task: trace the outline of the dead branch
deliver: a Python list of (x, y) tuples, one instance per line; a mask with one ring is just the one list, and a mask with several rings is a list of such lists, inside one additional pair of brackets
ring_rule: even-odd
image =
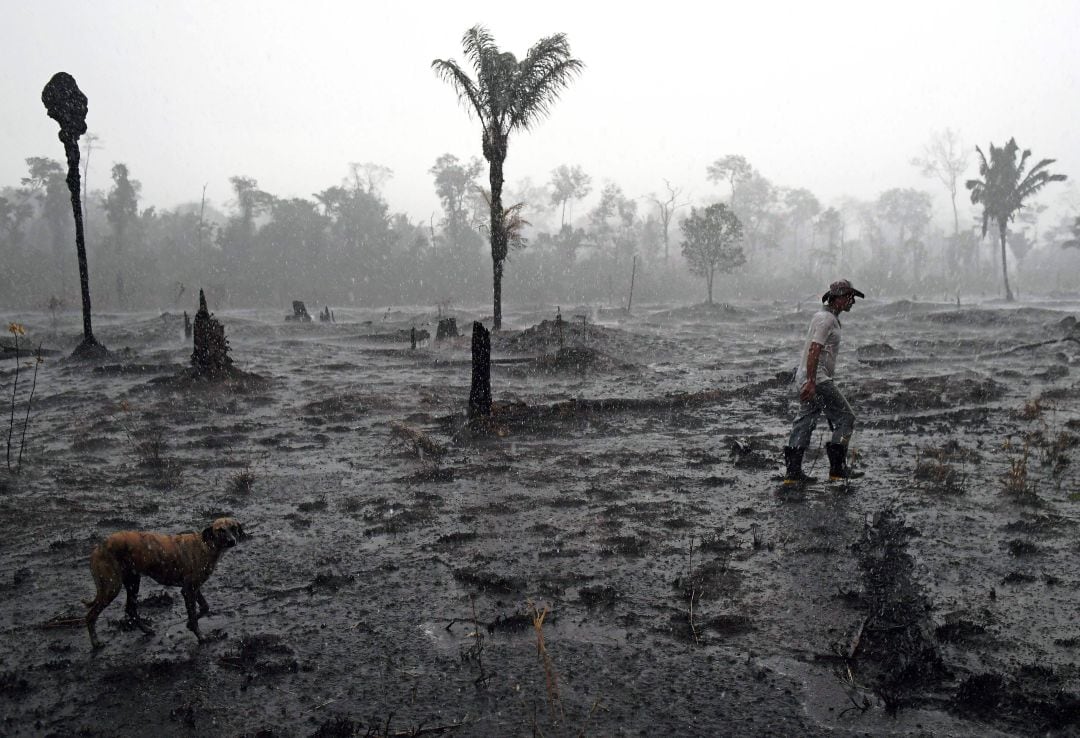
[(860, 623), (859, 626), (849, 644), (847, 655), (848, 661), (852, 660), (861, 642), (862, 635), (869, 618), (865, 617)]
[(399, 421), (390, 421), (391, 430), (394, 435), (402, 438), (412, 444), (418, 455), (441, 456), (446, 453), (446, 449), (441, 445), (422, 432)]
[(75, 628), (85, 626), (86, 622), (85, 617), (75, 616), (57, 616), (39, 625), (39, 627), (46, 630), (53, 629), (60, 629)]

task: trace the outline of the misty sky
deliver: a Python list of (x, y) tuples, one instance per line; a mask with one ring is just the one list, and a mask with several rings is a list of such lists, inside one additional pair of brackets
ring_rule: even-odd
[[(480, 130), (429, 66), (433, 58), (461, 58), (460, 37), (474, 23), (486, 24), (502, 48), (520, 56), (542, 36), (564, 31), (586, 70), (535, 130), (512, 138), (505, 174), (511, 185), (527, 175), (541, 185), (558, 164), (580, 164), (598, 185), (612, 179), (632, 198), (662, 191), (665, 177), (700, 203), (725, 193), (705, 178), (705, 166), (724, 154), (740, 153), (775, 184), (810, 188), (826, 205), (844, 194), (870, 199), (891, 186), (915, 186), (934, 193), (941, 223), (948, 205), (937, 182), (923, 179), (909, 163), (936, 129), (957, 128), (969, 145), (1002, 144), (1013, 135), (1038, 158), (1057, 158), (1053, 170), (1080, 180), (1080, 4), (1074, 1), (905, 3), (889, 9), (871, 2), (699, 3), (664, 3), (295, 2), (100, 0), (91, 3), (36, 0), (8, 4), (0, 30), (0, 186), (18, 184), (28, 156), (44, 155), (63, 160), (62, 147), (40, 101), (41, 89), (55, 71), (71, 72), (89, 99), (89, 126), (105, 147), (91, 156), (90, 188), (106, 188), (111, 164), (123, 161), (142, 184), (143, 206), (171, 207), (199, 199), (204, 183), (212, 203), (228, 208), (230, 175), (246, 174), (274, 195), (306, 197), (345, 178), (349, 162), (376, 162), (395, 171), (383, 191), (392, 209), (425, 221), (439, 206), (428, 171), (439, 155), (479, 156)], [(1058, 206), (1066, 195), (1080, 204), (1075, 183), (1043, 195), (1045, 203)]]

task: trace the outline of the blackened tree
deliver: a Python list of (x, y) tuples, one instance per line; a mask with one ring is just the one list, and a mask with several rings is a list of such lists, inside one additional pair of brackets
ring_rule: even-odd
[(83, 314), (84, 338), (74, 352), (75, 356), (86, 357), (99, 356), (106, 351), (96, 340), (92, 331), (89, 280), (83, 225), (79, 167), (80, 155), (78, 140), (87, 130), (86, 117), (88, 109), (88, 98), (78, 87), (73, 77), (65, 72), (59, 72), (53, 76), (43, 89), (41, 98), (48, 115), (60, 125), (58, 136), (64, 146), (68, 167), (66, 181), (70, 196), (75, 225), (75, 238), (80, 274)]

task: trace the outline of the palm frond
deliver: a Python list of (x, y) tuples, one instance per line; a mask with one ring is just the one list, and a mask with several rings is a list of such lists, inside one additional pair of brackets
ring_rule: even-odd
[(1025, 201), (1051, 182), (1066, 180), (1066, 175), (1051, 174), (1047, 169), (1055, 160), (1043, 159), (1028, 171), (1027, 166), (1032, 153), (1030, 149), (1021, 150), (1013, 137), (1001, 148), (990, 143), (989, 161), (978, 146), (980, 180), (967, 180), (966, 187), (971, 191), (971, 203), (982, 205), (983, 233), (985, 237), (990, 220), (994, 221), (1003, 232), (1006, 227), (1026, 205)]
[(482, 94), (476, 83), (462, 70), (454, 60), (447, 60), (435, 59), (431, 64), (433, 71), (453, 87), (463, 105), (470, 106), (482, 123), (486, 123), (485, 110)]
[(580, 72), (584, 65), (581, 61), (571, 57), (568, 43), (564, 34), (556, 34), (540, 40), (529, 51), (520, 64), (515, 82), (514, 99), (515, 105), (510, 123), (512, 128), (527, 129), (549, 113), (551, 103), (558, 99), (559, 93), (568, 86), (573, 77)]
[(478, 25), (469, 29), (462, 38), (465, 56), (475, 70), (475, 81), (453, 60), (436, 59), (432, 63), (433, 70), (454, 87), (461, 101), (477, 114), (484, 129), (484, 155), (489, 161), (504, 159), (508, 135), (515, 129), (528, 128), (549, 112), (549, 106), (582, 68), (583, 63), (570, 57), (570, 50), (564, 34), (557, 34), (543, 39), (532, 47), (520, 64), (512, 53), (500, 51), (492, 36), (485, 27)]
[(499, 132), (503, 135), (509, 134), (511, 127), (511, 123), (515, 101), (515, 83), (518, 73), (518, 63), (516, 58), (511, 52), (503, 52), (491, 59), (490, 72), (490, 81), (488, 87), (489, 98), (488, 103), (493, 119), (497, 124)]
[(461, 41), (466, 57), (475, 70), (479, 71), (487, 59), (498, 54), (499, 50), (492, 35), (487, 28), (481, 25), (476, 25), (465, 32)]
[(551, 67), (537, 82), (519, 97), (513, 121), (513, 127), (527, 129), (549, 114), (550, 105), (558, 99), (561, 92), (568, 87), (573, 76), (579, 73), (583, 65), (579, 60), (569, 59)]
[[(522, 213), (527, 204), (524, 200), (512, 205), (502, 208), (501, 218), (503, 231), (506, 235), (508, 243), (520, 247), (525, 245), (528, 241), (520, 234), (525, 227), (533, 224), (523, 217)], [(478, 186), (474, 188), (480, 193), (489, 208), (492, 206), (492, 193), (486, 188)]]

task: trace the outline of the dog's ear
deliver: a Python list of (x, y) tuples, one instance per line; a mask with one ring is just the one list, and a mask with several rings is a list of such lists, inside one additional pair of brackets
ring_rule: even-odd
[(212, 527), (207, 527), (202, 531), (201, 536), (204, 543), (208, 546), (214, 545), (214, 532)]

